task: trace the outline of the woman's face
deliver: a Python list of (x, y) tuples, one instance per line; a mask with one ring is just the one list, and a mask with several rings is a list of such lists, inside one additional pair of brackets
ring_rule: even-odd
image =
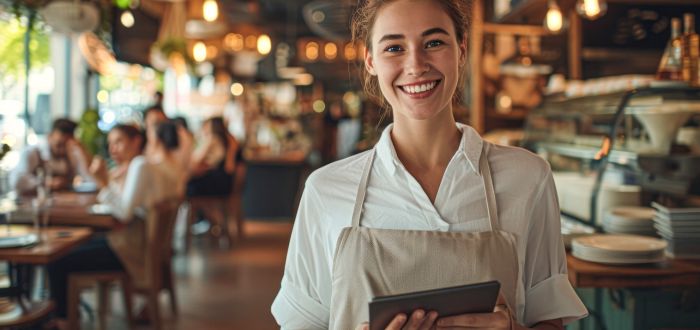
[(460, 66), (464, 62), (466, 51), (465, 45), (458, 42), (453, 23), (449, 16), (440, 5), (431, 0), (399, 0), (385, 5), (379, 9), (371, 34), (371, 49), (365, 51), (365, 62), (367, 70), (377, 77), (381, 91), (393, 109), (395, 119), (402, 117), (417, 120), (429, 119), (445, 111), (450, 111), (452, 99), (459, 79)]
[(118, 165), (128, 161), (139, 153), (139, 138), (130, 138), (125, 134), (119, 130), (112, 130), (108, 136), (108, 143), (110, 156)]
[(210, 121), (205, 121), (202, 126), (201, 134), (203, 138), (204, 137), (209, 138), (213, 134), (212, 131), (212, 126)]

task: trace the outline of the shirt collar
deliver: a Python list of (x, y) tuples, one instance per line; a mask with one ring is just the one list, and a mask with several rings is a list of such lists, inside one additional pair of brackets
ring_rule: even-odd
[[(479, 173), (479, 163), (482, 152), (483, 140), (475, 130), (471, 127), (461, 123), (457, 123), (457, 127), (462, 133), (461, 142), (455, 155), (463, 155), (470, 165), (473, 171)], [(391, 131), (394, 124), (390, 124), (383, 131), (380, 138), (375, 147), (376, 151), (376, 156), (379, 161), (392, 175), (396, 173), (397, 167), (404, 168), (397, 155), (391, 139)]]

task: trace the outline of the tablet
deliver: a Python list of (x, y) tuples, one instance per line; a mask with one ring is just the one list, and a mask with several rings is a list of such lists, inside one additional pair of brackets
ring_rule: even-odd
[(450, 316), (469, 313), (486, 313), (494, 310), (501, 284), (497, 281), (489, 281), (480, 283), (421, 291), (388, 296), (375, 297), (369, 304), (370, 329), (384, 329), (398, 313), (403, 313), (409, 316), (415, 309), (422, 309), (427, 312), (436, 311), (440, 317)]

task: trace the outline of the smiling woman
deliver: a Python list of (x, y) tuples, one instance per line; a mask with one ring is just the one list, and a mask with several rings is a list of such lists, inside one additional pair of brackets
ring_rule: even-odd
[(499, 302), (492, 313), (449, 316), (419, 309), (396, 315), (386, 329), (424, 329), (451, 327), (513, 329), (519, 328), (561, 328), (562, 324), (585, 316), (587, 312), (568, 281), (564, 248), (560, 237), (559, 212), (551, 170), (544, 160), (522, 149), (494, 145), (484, 141), (471, 127), (455, 122), (452, 105), (462, 81), (462, 67), (466, 61), (467, 2), (456, 0), (403, 0), (387, 1), (367, 0), (358, 10), (353, 21), (353, 38), (366, 42), (364, 79), (366, 92), (392, 111), (394, 120), (372, 150), (331, 164), (314, 172), (308, 179), (295, 223), (280, 291), (272, 307), (272, 312), (282, 327), (292, 329), (326, 328), (337, 329), (367, 328), (369, 302), (374, 297), (496, 280), (502, 285)]

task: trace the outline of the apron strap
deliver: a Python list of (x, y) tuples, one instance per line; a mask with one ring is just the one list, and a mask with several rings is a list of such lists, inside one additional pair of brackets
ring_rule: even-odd
[(479, 167), (481, 172), (486, 200), (487, 210), (491, 232), (500, 228), (498, 219), (496, 197), (488, 158), (488, 154), (486, 150), (487, 146), (487, 142), (483, 142), (482, 151), (480, 158), (480, 165)]
[(376, 152), (374, 148), (370, 152), (370, 154), (365, 165), (364, 166), (362, 176), (358, 187), (358, 191), (356, 195), (356, 199), (353, 212), (352, 219), (352, 227), (359, 227), (362, 214), (362, 210), (366, 194), (367, 189), (368, 181)]

